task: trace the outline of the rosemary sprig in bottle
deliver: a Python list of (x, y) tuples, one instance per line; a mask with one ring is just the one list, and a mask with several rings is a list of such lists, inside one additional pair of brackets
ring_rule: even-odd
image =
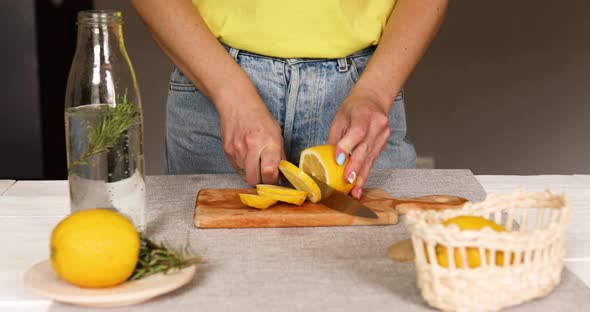
[(142, 236), (140, 250), (139, 259), (134, 272), (129, 279), (131, 281), (136, 280), (155, 274), (163, 272), (165, 273), (173, 269), (181, 269), (201, 262), (201, 256), (193, 255), (190, 250), (190, 244), (186, 244), (181, 251), (175, 251), (162, 244), (157, 244)]
[(128, 101), (127, 94), (122, 97), (122, 101), (115, 106), (108, 106), (101, 112), (102, 117), (99, 123), (90, 129), (88, 136), (88, 144), (86, 150), (77, 161), (73, 162), (68, 169), (69, 174), (77, 166), (83, 164), (87, 164), (87, 160), (93, 156), (107, 151), (111, 148), (121, 139), (126, 135), (125, 131), (136, 122), (139, 117), (139, 108)]

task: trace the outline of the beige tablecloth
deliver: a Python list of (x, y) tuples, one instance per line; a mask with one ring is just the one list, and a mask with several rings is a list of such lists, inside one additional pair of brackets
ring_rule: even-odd
[[(422, 298), (416, 284), (414, 265), (396, 263), (387, 258), (387, 248), (392, 242), (408, 237), (403, 218), (399, 225), (343, 227), (250, 229), (216, 229), (198, 230), (192, 225), (196, 193), (202, 188), (246, 187), (235, 175), (195, 175), (191, 176), (161, 176), (148, 178), (148, 236), (177, 246), (189, 240), (194, 249), (204, 256), (204, 262), (198, 268), (196, 278), (186, 287), (141, 305), (108, 311), (416, 311), (432, 310)], [(474, 200), (482, 200), (486, 193), (468, 170), (389, 170), (375, 172), (370, 179), (369, 187), (383, 187), (393, 196), (406, 197), (444, 193), (464, 196)], [(590, 290), (574, 275), (567, 270), (563, 272), (562, 284), (549, 296), (511, 309), (511, 311), (590, 311)], [(79, 311), (81, 308), (53, 302), (50, 311)]]

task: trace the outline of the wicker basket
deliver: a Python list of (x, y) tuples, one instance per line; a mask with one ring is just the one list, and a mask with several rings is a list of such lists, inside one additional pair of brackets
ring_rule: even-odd
[[(410, 211), (407, 216), (407, 224), (412, 236), (418, 284), (424, 298), (431, 305), (444, 311), (492, 311), (547, 295), (559, 283), (565, 254), (565, 229), (569, 214), (569, 205), (564, 195), (558, 195), (549, 191), (534, 193), (519, 190), (507, 195), (490, 195), (485, 201), (477, 203), (469, 203), (460, 209), (439, 211)], [(497, 232), (487, 227), (480, 231), (460, 231), (457, 226), (442, 226), (441, 221), (460, 215), (474, 215), (484, 217), (504, 226), (507, 232)], [(479, 266), (457, 268), (454, 257), (459, 257), (459, 264), (467, 264), (467, 252), (477, 252), (481, 261)], [(448, 266), (440, 266), (436, 253), (436, 245), (446, 247)]]

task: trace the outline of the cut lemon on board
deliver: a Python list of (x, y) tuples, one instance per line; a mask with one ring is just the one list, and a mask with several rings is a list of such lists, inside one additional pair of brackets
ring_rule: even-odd
[(306, 193), (309, 200), (314, 203), (318, 202), (321, 198), (321, 191), (319, 187), (312, 178), (296, 166), (293, 164), (285, 160), (281, 160), (279, 164), (279, 169), (291, 184), (297, 189)]
[(329, 145), (319, 145), (304, 149), (301, 153), (299, 167), (302, 171), (337, 190), (343, 193), (347, 194), (351, 191), (355, 184), (356, 180), (349, 184), (344, 175), (344, 170), (350, 158), (347, 158), (341, 167), (334, 158), (335, 150), (335, 146)]
[(307, 197), (307, 194), (305, 193), (302, 195), (295, 196), (291, 195), (285, 195), (273, 193), (258, 190), (258, 194), (259, 196), (268, 198), (287, 203), (292, 204), (299, 206), (303, 204)]
[(257, 195), (253, 194), (249, 194), (241, 193), (239, 194), (240, 200), (244, 205), (254, 208), (261, 209), (265, 209), (271, 206), (277, 202), (277, 200), (275, 199), (270, 198)]
[(256, 187), (257, 191), (281, 195), (294, 196), (307, 196), (307, 193), (303, 191), (291, 188), (276, 185), (264, 184), (257, 184)]

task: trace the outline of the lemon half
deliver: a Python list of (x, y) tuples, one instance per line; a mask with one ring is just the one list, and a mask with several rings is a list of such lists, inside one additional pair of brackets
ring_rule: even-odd
[(351, 191), (355, 184), (356, 180), (351, 183), (349, 183), (344, 175), (344, 171), (349, 160), (348, 156), (342, 166), (338, 165), (334, 157), (335, 151), (335, 146), (329, 145), (319, 145), (304, 149), (300, 155), (300, 159), (299, 168), (306, 173), (323, 182), (335, 189), (343, 193), (347, 194)]

